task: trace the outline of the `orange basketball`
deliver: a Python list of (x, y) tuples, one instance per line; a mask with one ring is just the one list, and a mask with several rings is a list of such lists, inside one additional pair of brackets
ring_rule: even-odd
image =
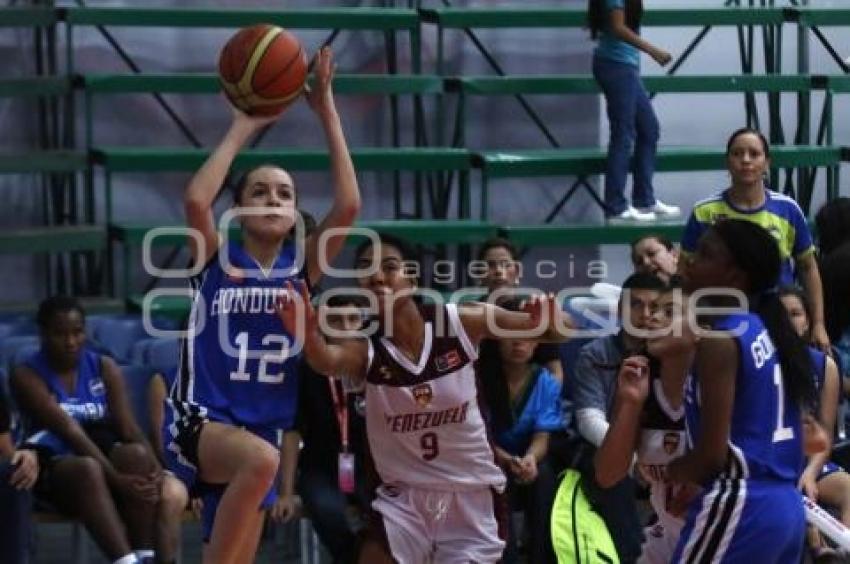
[(282, 28), (267, 24), (259, 24), (242, 29), (230, 38), (220, 53), (218, 65), (220, 82), (231, 103), (246, 113), (254, 115), (274, 115), (284, 110), (302, 91), (307, 76), (307, 58), (301, 44), (293, 34)]

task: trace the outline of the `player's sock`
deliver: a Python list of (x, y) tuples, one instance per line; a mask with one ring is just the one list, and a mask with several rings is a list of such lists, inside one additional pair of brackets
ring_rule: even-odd
[(115, 560), (113, 564), (138, 564), (139, 560), (135, 553), (129, 553), (116, 560)]

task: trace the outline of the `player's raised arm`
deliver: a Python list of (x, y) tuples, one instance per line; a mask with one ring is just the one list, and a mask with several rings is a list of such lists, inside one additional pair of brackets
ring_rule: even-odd
[(277, 311), (286, 331), (295, 337), (296, 341), (302, 340), (304, 357), (316, 373), (335, 378), (348, 377), (357, 382), (365, 376), (368, 359), (368, 346), (365, 339), (348, 339), (330, 344), (320, 331), (315, 311), (310, 302), (309, 292), (302, 282), (297, 289), (288, 281), (285, 286), (287, 290), (286, 295), (280, 297), (277, 302)]
[(539, 342), (561, 342), (566, 340), (570, 331), (574, 326), (571, 318), (557, 306), (554, 297), (546, 295), (532, 296), (523, 306), (522, 311), (511, 311), (490, 303), (479, 302), (458, 306), (458, 312), (462, 322), (471, 340), (476, 343), (485, 338), (515, 338), (520, 337), (535, 340)]
[(220, 243), (212, 208), (216, 198), (223, 185), (234, 158), (252, 135), (276, 120), (280, 116), (252, 117), (233, 107), (233, 117), (231, 125), (224, 137), (190, 181), (184, 194), (184, 207), (188, 227), (197, 231), (201, 236), (202, 244), (194, 237), (189, 237), (190, 252), (194, 263), (206, 263), (219, 247)]
[(335, 107), (332, 89), (334, 70), (333, 56), (330, 47), (323, 47), (316, 57), (315, 66), (315, 80), (311, 89), (305, 93), (307, 102), (319, 118), (326, 136), (328, 145), (334, 194), (333, 203), (330, 210), (307, 241), (306, 248), (307, 276), (312, 285), (321, 278), (319, 252), (323, 252), (327, 263), (331, 263), (345, 243), (346, 233), (330, 237), (320, 250), (318, 242), (322, 234), (331, 228), (349, 227), (353, 224), (359, 213), (361, 205), (360, 195), (354, 166), (349, 153), (340, 118)]

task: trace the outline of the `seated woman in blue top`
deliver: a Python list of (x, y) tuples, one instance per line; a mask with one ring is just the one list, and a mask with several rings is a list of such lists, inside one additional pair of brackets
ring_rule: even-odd
[[(480, 384), (490, 411), (489, 425), (497, 464), (503, 469), (508, 479), (507, 491), (512, 506), (522, 506), (526, 516), (526, 528), (530, 533), (528, 561), (538, 563), (554, 562), (549, 522), (556, 484), (554, 474), (547, 460), (550, 433), (563, 429), (561, 402), (561, 385), (548, 370), (531, 362), (535, 349), (535, 341), (519, 339), (504, 339), (497, 341), (482, 341), (481, 348)], [(516, 533), (511, 528), (509, 519), (509, 536), (504, 555), (504, 563), (517, 562)], [(512, 302), (505, 305), (506, 309), (519, 310), (518, 304)]]
[[(816, 409), (817, 420), (827, 435), (829, 447), (822, 452), (809, 456), (799, 481), (799, 486), (805, 494), (813, 500), (839, 510), (841, 519), (845, 526), (850, 526), (850, 475), (840, 466), (829, 460), (840, 400), (840, 378), (836, 362), (822, 351), (810, 346), (809, 351), (814, 371), (814, 381), (817, 392)], [(805, 339), (809, 339), (811, 327), (809, 304), (803, 291), (796, 286), (787, 286), (779, 289), (779, 296), (787, 312), (792, 325), (799, 335)], [(814, 556), (819, 556), (822, 551), (818, 538), (810, 538)]]
[(60, 296), (47, 299), (40, 305), (37, 318), (41, 334), (41, 349), (15, 369), (12, 378), (12, 386), (23, 414), (30, 420), (32, 433), (25, 443), (38, 451), (41, 470), (34, 490), (36, 498), (49, 503), (61, 512), (81, 521), (106, 556), (113, 562), (128, 564), (154, 558), (155, 517), (158, 505), (165, 502), (170, 490), (166, 488), (162, 470), (132, 415), (120, 370), (113, 360), (86, 348), (85, 319), (82, 307), (74, 298)]

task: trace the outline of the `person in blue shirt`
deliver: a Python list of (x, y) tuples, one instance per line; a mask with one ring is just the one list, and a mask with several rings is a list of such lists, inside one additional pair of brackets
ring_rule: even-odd
[[(809, 457), (799, 481), (800, 488), (812, 500), (838, 510), (841, 520), (846, 526), (850, 526), (850, 475), (841, 466), (829, 460), (833, 443), (840, 400), (841, 380), (836, 362), (823, 352), (813, 347), (809, 347), (817, 393), (817, 398), (815, 414), (827, 437), (830, 448)], [(794, 328), (803, 339), (807, 338), (811, 327), (808, 304), (805, 295), (799, 287), (787, 286), (779, 289), (779, 295)], [(811, 535), (810, 540), (814, 556), (819, 556), (824, 551), (816, 535)]]
[[(814, 401), (814, 385), (808, 347), (794, 330), (775, 289), (781, 270), (781, 254), (773, 236), (750, 220), (728, 219), (714, 223), (700, 239), (695, 252), (687, 258), (682, 277), (683, 289), (690, 294), (702, 289), (708, 292), (694, 307), (715, 307), (712, 317), (702, 316), (713, 332), (699, 331), (693, 368), (685, 389), (685, 412), (689, 451), (668, 465), (667, 476), (672, 485), (701, 485), (702, 491), (690, 503), (673, 562), (751, 562), (783, 564), (801, 561), (805, 528), (802, 500), (797, 485), (804, 462), (802, 415), (810, 411)], [(736, 301), (746, 295), (745, 305)]]
[(14, 369), (11, 384), (18, 404), (29, 423), (26, 445), (38, 452), (41, 471), (34, 489), (35, 497), (63, 513), (82, 522), (105, 555), (118, 564), (129, 564), (153, 559), (156, 540), (155, 519), (158, 506), (170, 503), (171, 490), (167, 486), (169, 478), (165, 476), (132, 413), (120, 369), (112, 359), (101, 355), (86, 346), (85, 315), (78, 301), (72, 297), (56, 296), (41, 302), (37, 316), (41, 340), (41, 348)]
[(319, 282), (323, 265), (332, 263), (360, 209), (359, 187), (332, 92), (333, 64), (331, 49), (325, 46), (315, 58), (313, 88), (305, 93), (306, 101), (319, 120), (328, 144), (333, 192), (331, 207), (314, 232), (307, 236), (297, 221), (297, 193), (294, 179), (284, 170), (272, 164), (252, 168), (235, 185), (232, 213), (241, 226), (241, 241), (221, 241), (213, 206), (235, 157), (251, 137), (280, 117), (249, 116), (234, 108), (231, 128), (187, 186), (184, 201), (193, 271), (191, 279), (193, 300), (177, 378), (168, 399), (163, 432), (164, 453), (170, 470), (194, 493), (204, 493), (205, 560), (212, 562), (251, 561), (256, 554), (266, 510), (274, 504), (279, 457), (277, 438), (279, 430), (292, 428), (295, 414), (298, 360), (294, 335), (285, 330), (275, 312), (276, 299), (285, 292), (284, 281), (301, 279), (311, 286)]
[(6, 400), (4, 387), (0, 381), (0, 546), (9, 563), (24, 564), (28, 561), (31, 527), (31, 490), (35, 483), (39, 473), (38, 458), (34, 450), (22, 448), (16, 448), (12, 438), (10, 411)]
[[(556, 486), (555, 476), (547, 458), (550, 433), (563, 430), (564, 422), (561, 404), (561, 384), (547, 369), (532, 362), (536, 343), (530, 340), (518, 339), (505, 339), (497, 341), (484, 341), (481, 345), (479, 373), (482, 391), (490, 411), (488, 424), (494, 443), (493, 447), (496, 461), (508, 477), (507, 495), (512, 506), (522, 507), (526, 517), (526, 529), (530, 534), (528, 560), (537, 563), (554, 562), (549, 522)], [(508, 520), (509, 535), (503, 562), (517, 562), (517, 534)], [(519, 310), (519, 305), (514, 299), (503, 305), (508, 310)]]
[[(732, 185), (720, 193), (696, 203), (686, 224), (681, 243), (681, 254), (683, 258), (695, 252), (698, 241), (711, 224), (721, 219), (734, 218), (753, 222), (769, 232), (777, 242), (782, 261), (779, 284), (790, 285), (798, 278), (805, 289), (812, 308), (812, 342), (822, 350), (829, 350), (829, 340), (824, 322), (823, 292), (819, 268), (815, 256), (815, 248), (805, 215), (793, 199), (768, 189), (764, 181), (770, 166), (770, 147), (766, 138), (759, 131), (745, 127), (734, 131), (727, 141), (726, 156)], [(687, 262), (680, 260), (680, 268)]]
[[(605, 193), (606, 216), (610, 219), (653, 221), (658, 216), (679, 216), (679, 207), (666, 204), (655, 198), (653, 184), (656, 152), (660, 127), (648, 94), (640, 79), (640, 50), (646, 53), (664, 67), (672, 58), (668, 52), (653, 45), (640, 36), (639, 30), (643, 7), (643, 0), (588, 0), (588, 23), (592, 37), (599, 40), (593, 56), (593, 74), (604, 95), (610, 126), (610, 131), (605, 178)], [(634, 160), (632, 205), (625, 199), (625, 187), (633, 152)]]

